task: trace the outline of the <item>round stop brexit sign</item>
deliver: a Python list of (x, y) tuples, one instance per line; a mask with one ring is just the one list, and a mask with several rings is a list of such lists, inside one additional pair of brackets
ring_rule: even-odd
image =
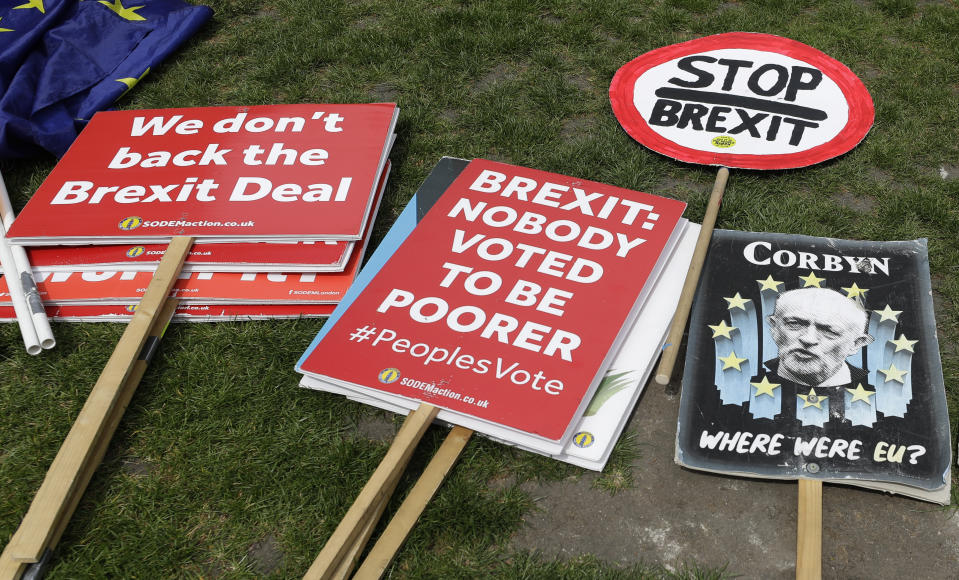
[(785, 169), (812, 165), (847, 152), (863, 139), (873, 123), (874, 109), (870, 95), (860, 79), (843, 64), (810, 46), (774, 35), (736, 32), (711, 36), (657, 49), (635, 58), (617, 71), (609, 88), (613, 111), (623, 128), (637, 141), (658, 152), (685, 162), (751, 169)]

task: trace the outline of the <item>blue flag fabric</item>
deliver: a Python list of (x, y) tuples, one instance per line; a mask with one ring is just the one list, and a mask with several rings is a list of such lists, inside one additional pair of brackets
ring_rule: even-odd
[(107, 109), (158, 64), (209, 20), (213, 13), (209, 7), (189, 4), (180, 0), (0, 0), (0, 158), (22, 158), (40, 155), (45, 151), (61, 157), (95, 112)]

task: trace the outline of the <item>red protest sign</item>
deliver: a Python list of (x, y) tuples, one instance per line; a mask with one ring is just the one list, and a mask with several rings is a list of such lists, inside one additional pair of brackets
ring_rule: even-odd
[(115, 111), (97, 113), (18, 216), (8, 236), (15, 243), (32, 245), (74, 243), (167, 242), (174, 236), (191, 236), (201, 241), (311, 239), (360, 240), (372, 203), (373, 195), (391, 144), (398, 108), (393, 104), (302, 104), (257, 106)]
[(706, 37), (657, 49), (639, 56), (619, 69), (611, 82), (610, 97), (613, 111), (623, 128), (637, 141), (657, 152), (685, 162), (751, 169), (782, 169), (804, 167), (848, 152), (864, 138), (873, 123), (874, 109), (870, 95), (860, 79), (843, 64), (816, 49), (796, 41), (768, 34), (734, 32)]
[(666, 251), (685, 205), (678, 201), (542, 171), (476, 159), (465, 168), (299, 366), (303, 372), (351, 388), (367, 388), (448, 409), (456, 414), (456, 423), (509, 441), (509, 429), (540, 438), (529, 447), (558, 452), (605, 370), (609, 354), (617, 346), (649, 287), (645, 285)]

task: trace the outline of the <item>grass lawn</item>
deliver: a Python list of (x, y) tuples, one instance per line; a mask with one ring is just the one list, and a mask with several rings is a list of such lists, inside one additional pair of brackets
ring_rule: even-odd
[[(865, 1), (682, 0), (672, 1), (380, 1), (208, 0), (215, 17), (200, 33), (117, 104), (130, 109), (220, 105), (397, 101), (401, 110), (391, 178), (375, 229), (375, 244), (441, 155), (487, 158), (674, 197), (688, 202), (687, 218), (701, 222), (716, 169), (679, 163), (640, 146), (621, 129), (610, 109), (607, 90), (615, 70), (641, 53), (669, 44), (727, 31), (767, 32), (805, 42), (847, 65), (866, 83), (876, 105), (875, 125), (860, 146), (836, 160), (793, 171), (733, 171), (717, 227), (875, 240), (928, 238), (939, 338), (954, 440), (959, 408), (959, 6), (949, 1), (887, 0)], [(61, 543), (48, 578), (287, 578), (302, 576), (384, 453), (400, 419), (339, 397), (300, 389), (293, 366), (322, 324), (322, 320), (173, 325), (144, 378)], [(524, 482), (567, 478), (582, 470), (475, 437), (390, 568), (394, 577), (609, 578), (713, 577), (746, 572), (703, 567), (693, 561), (679, 571), (666, 569), (652, 554), (646, 564), (623, 567), (588, 558), (559, 562), (509, 550), (508, 539), (535, 504)], [(34, 357), (25, 354), (15, 324), (0, 325), (0, 544), (12, 535), (124, 328), (117, 324), (56, 324), (57, 348)], [(21, 208), (55, 163), (52, 159), (0, 163), (15, 205)], [(630, 485), (630, 471), (644, 468), (638, 449), (624, 441), (597, 484), (607, 494)], [(412, 461), (422, 468), (447, 431), (433, 426)]]

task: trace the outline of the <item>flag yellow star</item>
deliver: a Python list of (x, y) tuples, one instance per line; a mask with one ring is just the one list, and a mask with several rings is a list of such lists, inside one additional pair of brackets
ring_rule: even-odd
[(890, 343), (896, 346), (895, 352), (899, 352), (901, 350), (906, 350), (910, 352), (915, 352), (913, 347), (919, 340), (908, 340), (902, 333), (899, 338), (895, 340), (889, 340)]
[[(13, 32), (14, 30), (15, 29), (1, 28), (0, 27), (0, 32)], [(0, 17), (0, 20), (2, 20), (2, 17)]]
[(870, 397), (876, 394), (874, 391), (867, 391), (860, 382), (858, 383), (856, 389), (845, 388), (853, 397), (850, 404), (856, 402), (857, 400), (864, 401), (868, 405), (873, 405)]
[(877, 369), (885, 375), (885, 382), (895, 381), (905, 384), (903, 379), (904, 375), (908, 374), (908, 371), (896, 368), (894, 364), (891, 364), (889, 369)]
[(127, 8), (122, 5), (121, 0), (115, 0), (111, 3), (106, 0), (99, 0), (99, 3), (107, 7), (121, 17), (130, 21), (143, 21), (147, 19), (135, 12), (145, 6), (144, 5)]
[(800, 276), (799, 279), (803, 281), (803, 287), (821, 287), (821, 283), (826, 279), (817, 277), (814, 272), (810, 272), (808, 276), (804, 277)]
[(14, 7), (13, 9), (26, 9), (35, 8), (41, 12), (45, 14), (45, 9), (43, 4), (43, 0), (29, 0), (27, 3), (20, 5)]
[(719, 360), (723, 362), (723, 371), (730, 368), (734, 368), (737, 370), (742, 371), (741, 367), (741, 363), (747, 361), (747, 358), (742, 358), (738, 357), (734, 351), (730, 351), (732, 352), (726, 357), (719, 357)]
[(725, 320), (723, 320), (717, 325), (707, 325), (713, 332), (712, 338), (716, 338), (720, 336), (724, 336), (731, 339), (731, 332), (737, 328), (726, 324)]
[(740, 293), (737, 292), (733, 298), (725, 297), (723, 298), (729, 303), (728, 309), (731, 310), (735, 308), (739, 308), (745, 311), (744, 305), (752, 300), (741, 297)]
[(894, 322), (898, 322), (898, 316), (903, 311), (898, 311), (892, 310), (888, 303), (882, 311), (877, 310), (873, 311), (881, 315), (880, 322), (890, 320)]
[(859, 288), (857, 284), (853, 283), (852, 287), (842, 287), (842, 291), (843, 290), (847, 292), (847, 298), (853, 299), (860, 297), (865, 297), (865, 293), (869, 290), (865, 289)]
[(121, 83), (127, 86), (126, 90), (118, 96), (116, 100), (120, 99), (124, 96), (141, 80), (150, 72), (150, 67), (148, 67), (138, 78), (128, 77), (114, 80)]
[(760, 292), (766, 290), (770, 290), (778, 292), (778, 286), (783, 284), (783, 282), (774, 280), (770, 274), (765, 280), (756, 280), (760, 285)]
[(814, 406), (819, 409), (822, 409), (821, 403), (826, 399), (826, 397), (817, 395), (814, 389), (812, 387), (807, 395), (797, 393), (797, 395), (803, 402), (802, 408), (804, 409), (811, 406)]
[(775, 389), (781, 386), (780, 384), (769, 382), (768, 377), (764, 376), (761, 382), (751, 382), (750, 384), (756, 388), (756, 391), (753, 396), (756, 398), (764, 394), (774, 398), (775, 394)]

